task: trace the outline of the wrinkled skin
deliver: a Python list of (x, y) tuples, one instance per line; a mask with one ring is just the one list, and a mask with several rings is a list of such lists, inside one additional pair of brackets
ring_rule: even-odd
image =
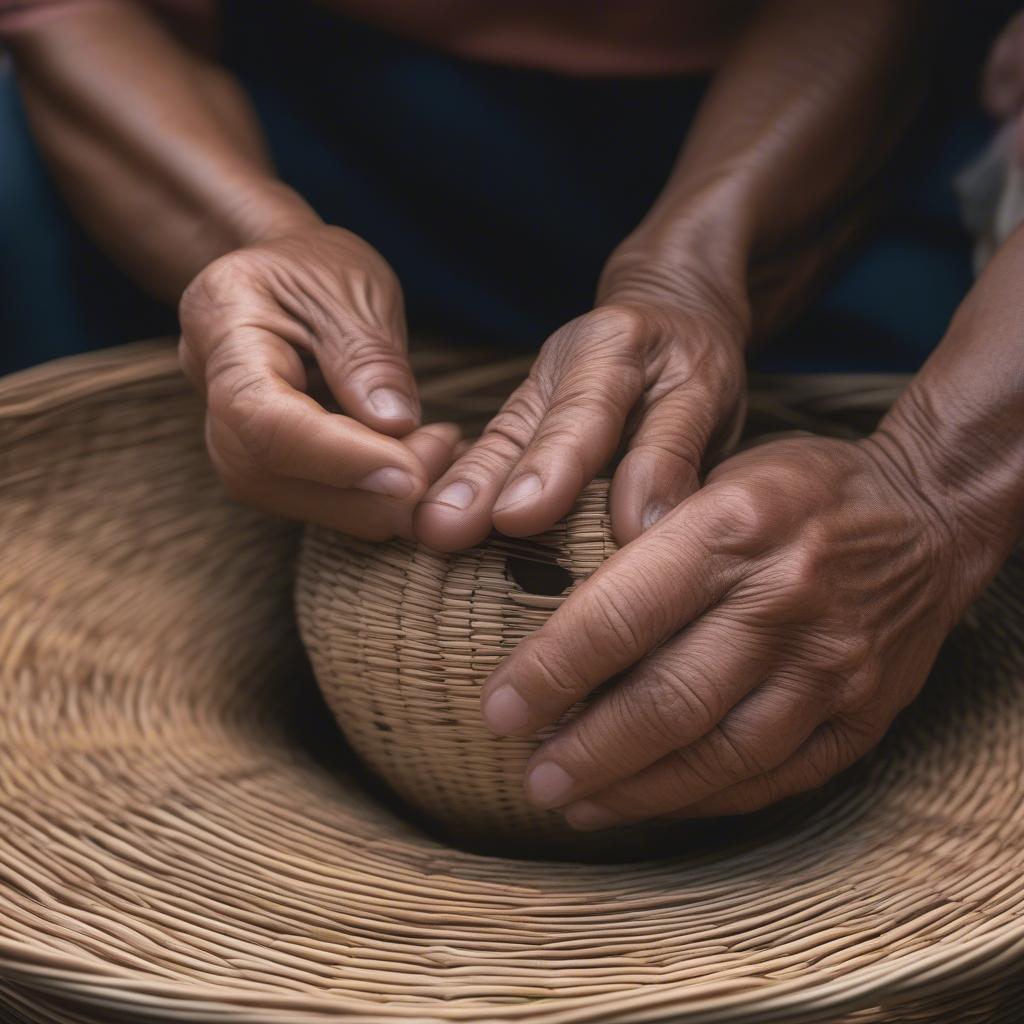
[(544, 628), (521, 643), (493, 676), (484, 692), (484, 717), (497, 733), (531, 734), (613, 677), (621, 677), (590, 708), (536, 751), (527, 771), (527, 794), (541, 806), (562, 807), (571, 825), (587, 830), (657, 816), (713, 815), (750, 811), (822, 783), (870, 749), (882, 736), (895, 715), (916, 696), (959, 609), (965, 583), (958, 577), (955, 538), (909, 487), (877, 445), (807, 437), (768, 443), (728, 459), (712, 473), (706, 486), (638, 540), (618, 553), (575, 592)]
[[(801, 305), (833, 252), (856, 230), (853, 199), (869, 192), (927, 83), (935, 5), (905, 0), (767, 0), (753, 8), (714, 74), (660, 197), (606, 262), (593, 307), (548, 338), (528, 379), (477, 441), (465, 448), (452, 425), (424, 425), (407, 359), (402, 291), (380, 253), (341, 227), (330, 227), (274, 172), (255, 112), (240, 81), (171, 34), (146, 4), (70, 4), (7, 41), (35, 137), (72, 210), (105, 250), (152, 292), (180, 305), (182, 367), (206, 399), (209, 452), (230, 494), (274, 513), (377, 540), (403, 535), (446, 550), (477, 543), (493, 528), (517, 536), (545, 528), (567, 511), (582, 486), (618, 453), (610, 510), (621, 550), (499, 668), (484, 690), (483, 714), (495, 731), (527, 734), (606, 681), (610, 684), (578, 722), (549, 739), (530, 764), (527, 795), (587, 829), (643, 818), (749, 810), (822, 782), (876, 742), (894, 715), (917, 693), (944, 635), (1024, 531), (1024, 368), (1020, 340), (1024, 235), (1004, 245), (905, 396), (866, 443), (793, 438), (725, 459), (743, 414), (745, 347)], [(1019, 21), (993, 53), (987, 89), (989, 105), (1000, 117), (1019, 117), (1023, 98)]]
[(449, 463), (460, 432), (450, 423), (419, 427), (420, 410), (407, 360), (402, 294), (392, 270), (369, 245), (343, 229), (317, 226), (232, 252), (208, 265), (187, 288), (181, 303), (181, 363), (188, 377), (206, 394), (208, 451), (231, 496), (285, 517), (319, 523), (372, 540), (411, 535), (411, 513), (426, 488)]
[(608, 304), (581, 316), (556, 332), (543, 346), (525, 383), (512, 395), (478, 441), (429, 489), (415, 517), (418, 539), (439, 550), (453, 550), (481, 542), (493, 527), (510, 536), (528, 536), (549, 528), (569, 511), (580, 491), (623, 448), (624, 456), (615, 472), (611, 494), (611, 518), (620, 544), (633, 540), (697, 488), (704, 462), (737, 434), (743, 409), (745, 332), (741, 321), (722, 312), (711, 298), (699, 296), (685, 305), (662, 303)]

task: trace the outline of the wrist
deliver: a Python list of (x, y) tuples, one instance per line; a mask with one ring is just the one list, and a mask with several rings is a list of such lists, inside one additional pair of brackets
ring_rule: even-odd
[(267, 176), (244, 177), (229, 182), (225, 190), (226, 198), (219, 206), (219, 219), (227, 244), (224, 251), (323, 226), (323, 221), (301, 196), (278, 179)]
[(1016, 460), (1009, 458), (1001, 442), (987, 438), (982, 425), (937, 414), (940, 407), (912, 391), (903, 396), (864, 444), (871, 449), (878, 463), (909, 499), (935, 537), (938, 555), (955, 566), (955, 585), (949, 595), (957, 618), (999, 569), (1022, 534), (1024, 495), (1020, 494), (1021, 470), (1021, 441), (1018, 437)]
[(689, 312), (709, 313), (729, 324), (731, 332), (745, 348), (751, 331), (751, 312), (747, 276), (749, 241), (739, 205), (734, 208), (736, 216), (727, 216), (727, 204), (720, 193), (670, 209), (655, 207), (640, 225), (615, 249), (604, 266), (596, 296), (599, 304), (622, 303), (660, 306)]

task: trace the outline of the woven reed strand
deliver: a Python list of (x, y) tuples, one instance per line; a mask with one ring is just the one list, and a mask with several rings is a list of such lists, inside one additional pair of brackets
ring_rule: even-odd
[[(310, 686), (290, 609), (298, 531), (225, 501), (202, 452), (200, 409), (177, 377), (170, 349), (146, 345), (62, 364), (0, 383), (0, 801), (0, 1019), (47, 1024), (145, 1022), (484, 1021), (757, 1024), (1007, 1024), (1021, 1020), (1024, 887), (1024, 653), (1022, 560), (1015, 557), (954, 636), (927, 691), (857, 778), (791, 831), (699, 858), (680, 850), (660, 861), (611, 865), (514, 861), (465, 853), (430, 839), (307, 752), (288, 722), (296, 696)], [(784, 383), (766, 401), (765, 424), (805, 419), (831, 400), (826, 391)], [(846, 404), (861, 417), (872, 403), (848, 394)]]
[(615, 550), (607, 520), (607, 481), (589, 486), (569, 517), (546, 535), (525, 541), (499, 540), (447, 557), (402, 540), (376, 546), (324, 529), (309, 529), (302, 549), (296, 590), (299, 623), (320, 687), (353, 749), (410, 804), (461, 837), (522, 842), (546, 840), (564, 847), (575, 837), (558, 814), (533, 809), (524, 799), (522, 785), (525, 764), (537, 740), (497, 739), (482, 725), (479, 690), (501, 658), (525, 636), (542, 625), (564, 598), (557, 579), (552, 594), (532, 592), (515, 580), (515, 564), (559, 565), (575, 580), (585, 578)]

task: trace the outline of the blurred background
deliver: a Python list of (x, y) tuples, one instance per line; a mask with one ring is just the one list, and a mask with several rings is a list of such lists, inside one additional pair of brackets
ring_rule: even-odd
[[(565, 321), (590, 307), (600, 269), (607, 255), (641, 218), (661, 186), (709, 79), (705, 74), (579, 77), (458, 57), (404, 35), (313, 3), (230, 0), (219, 5), (212, 30), (192, 4), (171, 4), (170, 23), (183, 38), (196, 37), (241, 82), (255, 108), (279, 172), (329, 223), (342, 224), (371, 242), (391, 263), (403, 284), (412, 330), (530, 350)], [(828, 276), (809, 310), (751, 358), (756, 369), (913, 371), (937, 342), (971, 281), (971, 243), (959, 213), (952, 180), (989, 142), (998, 128), (979, 103), (979, 83), (987, 52), (1016, 7), (1015, 3), (953, 4), (939, 38), (931, 93), (879, 182), (870, 225)], [(0, 331), (3, 373), (76, 351), (177, 332), (174, 304), (153, 299), (102, 252), (68, 210), (29, 127), (10, 55), (0, 58)], [(10, 40), (44, 5), (3, 2), (0, 26)]]

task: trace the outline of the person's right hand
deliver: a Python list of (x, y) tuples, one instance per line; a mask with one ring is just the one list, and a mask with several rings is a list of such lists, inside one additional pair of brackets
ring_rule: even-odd
[(459, 430), (448, 423), (418, 428), (421, 410), (408, 361), (402, 293), (395, 275), (382, 256), (360, 238), (340, 228), (316, 225), (229, 253), (208, 265), (187, 288), (180, 303), (182, 369), (207, 400), (207, 444), (211, 458), (231, 497), (288, 518), (320, 523), (366, 539), (381, 540), (397, 534), (409, 536), (412, 509), (425, 490), (449, 465)]

